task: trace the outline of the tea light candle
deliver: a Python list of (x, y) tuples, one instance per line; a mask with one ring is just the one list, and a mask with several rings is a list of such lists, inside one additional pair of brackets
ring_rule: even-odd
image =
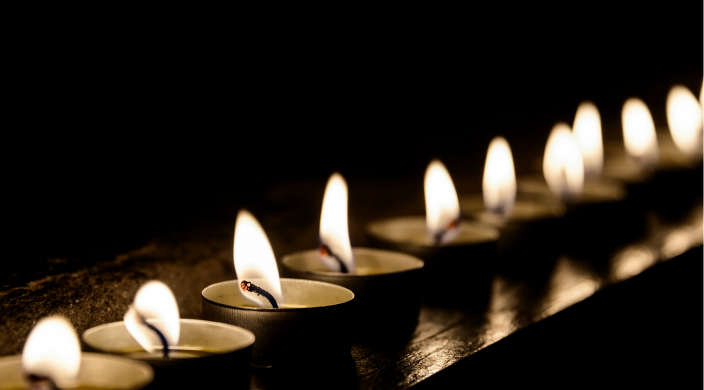
[[(237, 216), (233, 249), (235, 269), (240, 279), (213, 284), (202, 291), (203, 315), (205, 319), (240, 326), (251, 331), (256, 337), (252, 354), (252, 365), (257, 367), (292, 366), (307, 364), (311, 361), (327, 363), (349, 358), (351, 347), (351, 305), (354, 295), (349, 289), (335, 285), (307, 280), (280, 278), (272, 249), (264, 231), (254, 217), (244, 209)], [(262, 295), (263, 290), (269, 297)]]
[(70, 322), (62, 316), (50, 316), (40, 320), (29, 335), (22, 356), (12, 356), (0, 358), (0, 389), (26, 389), (28, 385), (56, 386), (60, 388), (85, 389), (140, 389), (151, 383), (154, 376), (153, 370), (147, 364), (113, 356), (93, 353), (81, 353), (78, 339)]
[[(666, 111), (669, 129), (656, 129), (648, 108), (640, 99), (630, 98), (624, 105), (622, 113), (623, 143), (613, 142), (607, 146), (608, 157), (604, 175), (622, 181), (628, 186), (629, 204), (633, 207), (638, 207), (643, 215), (648, 209), (657, 211), (659, 216), (671, 220), (676, 220), (684, 216), (693, 204), (699, 201), (701, 192), (700, 182), (702, 175), (701, 153), (702, 131), (702, 112), (701, 105), (690, 91), (682, 86), (674, 86), (668, 94)], [(646, 155), (649, 164), (641, 163)]]
[[(226, 385), (231, 387), (244, 388), (249, 386), (250, 359), (255, 337), (253, 333), (240, 327), (214, 322), (191, 319), (180, 319), (175, 299), (169, 288), (163, 282), (151, 281), (144, 284), (137, 293), (134, 303), (128, 310), (123, 321), (106, 324), (91, 328), (85, 331), (82, 338), (86, 345), (93, 350), (120, 356), (145, 362), (152, 366), (156, 374), (155, 385), (163, 387), (184, 386), (215, 386)], [(232, 370), (232, 374), (225, 377), (218, 375), (200, 375), (199, 373), (219, 368)]]
[[(330, 271), (320, 260), (318, 250), (300, 251), (282, 257), (282, 264), (285, 274), (294, 278), (314, 280), (342, 286), (352, 291), (354, 295), (352, 322), (351, 330), (355, 338), (366, 341), (383, 339), (387, 342), (390, 336), (395, 339), (405, 338), (413, 332), (417, 324), (420, 307), (423, 261), (413, 256), (403, 253), (376, 249), (355, 247), (352, 251), (356, 265), (355, 274)], [(402, 299), (390, 298), (401, 295)]]
[(436, 304), (485, 304), (488, 298), (497, 255), (497, 242), (500, 235), (498, 229), (493, 226), (461, 219), (458, 199), (454, 186), (447, 170), (439, 161), (435, 160), (429, 166), (425, 176), (426, 217), (418, 216), (406, 216), (373, 221), (367, 224), (366, 233), (374, 246), (412, 254), (424, 261), (424, 283), (441, 283), (443, 288), (433, 289), (424, 289), (425, 299)]
[(483, 194), (471, 194), (458, 197), (463, 216), (498, 227), (501, 233), (497, 244), (500, 270), (505, 273), (518, 273), (523, 276), (527, 274), (543, 274), (550, 269), (559, 254), (559, 248), (554, 243), (557, 232), (558, 222), (565, 213), (565, 207), (561, 202), (547, 199), (543, 196), (532, 196), (525, 194), (517, 194), (516, 180), (512, 155), (508, 142), (503, 137), (495, 137), (488, 148), (483, 180)]
[(559, 241), (564, 243), (564, 250), (573, 254), (581, 255), (595, 251), (610, 250), (625, 238), (625, 234), (637, 234), (642, 228), (642, 214), (635, 213), (623, 204), (626, 194), (626, 188), (622, 183), (612, 180), (598, 179), (598, 172), (592, 174), (590, 179), (585, 180), (585, 167), (589, 162), (582, 157), (582, 147), (566, 124), (559, 123), (554, 126), (547, 143), (543, 163), (544, 178), (533, 176), (525, 177), (518, 180), (518, 188), (520, 192), (565, 203), (567, 209), (564, 228), (565, 233)]
[[(348, 189), (344, 179), (339, 173), (334, 173), (327, 183), (322, 208), (318, 249), (298, 252), (284, 256), (281, 261), (286, 276), (295, 278), (315, 280), (339, 285), (349, 289), (355, 294), (352, 331), (354, 336), (366, 342), (373, 340), (381, 340), (388, 341), (389, 337), (402, 338), (411, 334), (417, 324), (420, 307), (420, 289), (423, 261), (407, 254), (367, 248), (351, 248), (347, 220)], [(403, 293), (403, 299), (395, 300), (391, 303), (388, 298)]]

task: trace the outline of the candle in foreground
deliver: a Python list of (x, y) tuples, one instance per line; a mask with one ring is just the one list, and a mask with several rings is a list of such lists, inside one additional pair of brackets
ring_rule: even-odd
[[(89, 329), (83, 335), (84, 342), (92, 349), (146, 362), (154, 368), (156, 374), (155, 385), (163, 387), (184, 386), (226, 386), (244, 388), (249, 385), (249, 369), (251, 350), (255, 339), (254, 334), (245, 329), (230, 325), (202, 320), (180, 319), (178, 307), (174, 295), (167, 285), (159, 281), (149, 281), (140, 287), (131, 306), (127, 310), (123, 321), (106, 324)], [(223, 369), (231, 370), (227, 376), (216, 374)]]
[(559, 252), (554, 244), (558, 222), (566, 210), (563, 204), (544, 197), (525, 194), (517, 194), (516, 178), (511, 150), (507, 141), (502, 137), (496, 137), (491, 142), (488, 149), (483, 178), (481, 194), (470, 194), (458, 197), (463, 215), (500, 228), (500, 234), (498, 242), (499, 267), (503, 272), (520, 274), (533, 273), (540, 274), (549, 269)]
[(227, 323), (248, 329), (257, 336), (253, 346), (252, 365), (260, 367), (307, 365), (311, 362), (330, 363), (349, 357), (351, 346), (351, 305), (354, 295), (350, 290), (336, 285), (307, 280), (279, 278), (275, 257), (264, 230), (252, 214), (242, 209), (237, 216), (233, 247), (234, 261), (238, 279), (211, 285), (203, 290), (203, 317), (209, 320)]
[(373, 221), (366, 226), (366, 232), (374, 246), (409, 253), (422, 259), (425, 263), (424, 279), (443, 284), (443, 290), (425, 289), (425, 299), (440, 304), (446, 303), (474, 305), (485, 304), (488, 298), (496, 260), (496, 245), (500, 235), (497, 228), (486, 224), (468, 221), (461, 218), (458, 198), (449, 172), (439, 160), (433, 160), (426, 171), (424, 183), (426, 210), (426, 216), (406, 216)]
[(40, 319), (32, 330), (23, 349), (22, 355), (0, 358), (0, 389), (46, 388), (87, 389), (101, 388), (106, 389), (141, 389), (152, 381), (154, 375), (152, 369), (146, 364), (112, 356), (90, 353), (81, 353), (78, 338), (70, 322), (63, 316), (55, 315)]
[[(287, 255), (282, 258), (282, 266), (288, 276), (296, 278), (315, 280), (339, 285), (349, 289), (355, 294), (352, 330), (354, 337), (368, 341), (374, 339), (402, 338), (411, 334), (417, 324), (420, 305), (421, 280), (423, 261), (408, 254), (369, 248), (351, 248), (347, 222), (347, 204), (348, 192), (346, 182), (340, 174), (334, 173), (330, 178), (326, 187), (322, 208), (318, 249), (298, 252)], [(392, 300), (388, 297), (397, 297)]]

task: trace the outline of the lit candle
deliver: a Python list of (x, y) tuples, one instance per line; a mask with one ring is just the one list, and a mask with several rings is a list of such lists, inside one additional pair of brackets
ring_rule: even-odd
[[(593, 107), (581, 110), (576, 118), (575, 128), (580, 129), (579, 136), (573, 132), (567, 124), (559, 123), (554, 126), (547, 142), (543, 162), (543, 179), (527, 177), (519, 180), (519, 190), (546, 197), (552, 196), (554, 200), (563, 202), (568, 207), (563, 230), (570, 231), (561, 241), (564, 245), (564, 250), (570, 253), (574, 250), (579, 254), (594, 251), (610, 250), (628, 235), (637, 234), (642, 226), (641, 219), (622, 203), (627, 194), (625, 186), (618, 181), (601, 178), (600, 146), (601, 138), (598, 111)], [(591, 131), (583, 130), (591, 126)], [(585, 171), (589, 171), (590, 175), (586, 176)], [(584, 159), (584, 155), (591, 156)]]
[(513, 273), (518, 272), (524, 275), (528, 273), (542, 273), (548, 269), (559, 253), (556, 246), (552, 245), (559, 220), (566, 210), (563, 204), (544, 197), (523, 193), (518, 194), (512, 154), (508, 142), (502, 137), (496, 137), (491, 142), (488, 149), (483, 178), (482, 193), (459, 196), (462, 213), (466, 216), (498, 227), (501, 233), (498, 243), (499, 265), (503, 272)]
[[(308, 279), (331, 283), (350, 289), (356, 295), (354, 300), (353, 331), (354, 335), (366, 341), (376, 338), (387, 340), (391, 337), (403, 338), (413, 332), (417, 323), (420, 306), (420, 286), (423, 263), (420, 259), (404, 253), (368, 248), (351, 247), (347, 221), (347, 203), (348, 194), (346, 182), (340, 174), (335, 173), (330, 178), (326, 187), (321, 214), (319, 242), (319, 249), (297, 252), (282, 257), (282, 266), (287, 275), (294, 278)], [(402, 299), (395, 299), (390, 304), (388, 297), (401, 295)]]
[(685, 163), (693, 164), (702, 159), (702, 131), (703, 119), (702, 107), (692, 92), (682, 85), (676, 85), (671, 88), (667, 98), (666, 111), (669, 130), (675, 145)]
[[(84, 342), (92, 349), (147, 362), (153, 367), (156, 373), (155, 384), (162, 387), (179, 386), (213, 386), (239, 384), (243, 386), (249, 383), (249, 368), (251, 351), (255, 338), (253, 333), (240, 327), (214, 322), (179, 318), (179, 311), (174, 295), (167, 285), (158, 281), (149, 281), (140, 287), (131, 306), (127, 310), (123, 321), (106, 324), (89, 329), (83, 335)], [(235, 369), (225, 378), (219, 375), (197, 375), (202, 370), (216, 370), (220, 368)]]
[(78, 338), (71, 323), (63, 316), (55, 315), (40, 320), (31, 331), (24, 347), (22, 355), (0, 358), (0, 389), (22, 389), (26, 388), (39, 389), (67, 388), (76, 389), (140, 389), (151, 383), (154, 376), (153, 370), (147, 364), (113, 356), (91, 353), (81, 353)]
[(256, 340), (253, 346), (252, 363), (255, 367), (293, 366), (311, 361), (335, 361), (349, 357), (351, 347), (350, 330), (350, 306), (354, 295), (350, 290), (336, 285), (308, 280), (280, 278), (272, 248), (264, 231), (256, 219), (247, 210), (241, 210), (237, 216), (233, 248), (234, 262), (238, 280), (213, 284), (202, 291), (204, 318), (243, 327), (255, 334)]
[(628, 185), (629, 198), (642, 209), (652, 209), (665, 218), (675, 220), (683, 216), (692, 204), (696, 203), (701, 190), (698, 183), (702, 176), (701, 154), (702, 150), (702, 108), (693, 93), (681, 85), (675, 85), (669, 92), (665, 109), (669, 129), (656, 129), (648, 108), (644, 102), (635, 98), (627, 99), (622, 111), (622, 123), (625, 148), (612, 150), (612, 155), (608, 156), (605, 167), (605, 175), (622, 181)]
[(433, 160), (426, 171), (424, 183), (426, 210), (426, 216), (406, 216), (373, 221), (366, 226), (366, 231), (371, 241), (375, 246), (409, 253), (422, 259), (425, 263), (424, 278), (442, 283), (442, 291), (434, 289), (425, 289), (425, 299), (440, 303), (451, 301), (457, 303), (484, 304), (488, 298), (496, 257), (496, 245), (500, 234), (496, 227), (485, 224), (463, 220), (460, 215), (459, 201), (451, 178), (448, 171), (440, 161)]

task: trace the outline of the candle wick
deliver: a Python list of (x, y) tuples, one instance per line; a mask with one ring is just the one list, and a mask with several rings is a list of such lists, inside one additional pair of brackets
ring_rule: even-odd
[(329, 247), (325, 244), (321, 242), (319, 249), (320, 255), (323, 257), (331, 257), (336, 260), (339, 264), (341, 273), (349, 273), (349, 271), (347, 267), (340, 257), (333, 253)]
[(434, 236), (434, 241), (435, 245), (440, 245), (442, 239), (448, 231), (458, 228), (461, 222), (461, 215), (458, 215), (458, 217), (450, 222), (447, 227), (446, 229), (443, 229), (437, 232)]
[(26, 374), (26, 378), (29, 385), (29, 390), (60, 390), (53, 380), (49, 377), (43, 376), (38, 375), (29, 373), (30, 374)]
[(170, 350), (169, 349), (168, 343), (163, 333), (157, 328), (151, 324), (147, 322), (145, 318), (140, 315), (140, 318), (143, 324), (156, 333), (160, 340), (163, 346), (163, 357), (168, 359)]
[(249, 281), (243, 280), (241, 283), (241, 287), (243, 291), (255, 293), (259, 296), (264, 296), (271, 303), (272, 307), (278, 309), (278, 305), (275, 299), (269, 292), (264, 289), (260, 287), (255, 285)]

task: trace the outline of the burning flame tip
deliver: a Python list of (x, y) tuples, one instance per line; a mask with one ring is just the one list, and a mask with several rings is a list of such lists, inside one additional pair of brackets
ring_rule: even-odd
[(25, 344), (22, 355), (22, 366), (25, 373), (51, 378), (59, 388), (70, 387), (75, 387), (80, 368), (81, 358), (80, 343), (72, 324), (67, 318), (60, 315), (54, 315), (40, 319), (30, 333)]
[(577, 198), (581, 193), (584, 181), (584, 165), (581, 150), (579, 144), (573, 135), (568, 125), (564, 123), (558, 123), (554, 127), (547, 141), (543, 163), (543, 170), (546, 181), (554, 194), (561, 200), (567, 200)]
[(459, 230), (459, 224), (452, 224), (459, 219), (460, 214), (459, 203), (456, 190), (449, 173), (443, 163), (436, 159), (431, 161), (426, 171), (424, 181), (426, 212), (426, 221), (428, 233), (432, 241), (438, 243), (445, 244), (454, 239)]
[(642, 169), (649, 169), (657, 163), (658, 155), (658, 146), (653, 119), (647, 106), (643, 101), (637, 98), (629, 98), (624, 104), (622, 111), (622, 122), (625, 147), (628, 153)]
[(515, 203), (516, 191), (516, 182), (514, 164), (510, 147), (505, 138), (498, 136), (493, 139), (489, 146), (486, 159), (482, 185), (484, 203), (486, 208), (507, 218), (511, 213)]
[[(180, 336), (180, 316), (178, 306), (172, 290), (163, 282), (156, 280), (150, 280), (141, 286), (135, 296), (133, 303), (128, 309), (124, 316), (125, 325), (130, 333), (141, 346), (148, 352), (153, 352), (156, 345), (161, 345), (163, 341), (145, 324), (146, 320), (163, 335), (169, 346), (178, 345)], [(159, 321), (155, 325), (152, 320)]]
[(342, 175), (336, 172), (330, 176), (327, 183), (324, 196), (321, 213), (319, 239), (319, 257), (328, 268), (336, 272), (355, 273), (355, 265), (348, 230), (348, 190), (346, 182)]
[[(258, 285), (270, 293), (280, 305), (284, 305), (278, 270), (274, 254), (265, 232), (255, 217), (247, 210), (241, 209), (237, 216), (234, 235), (233, 252), (234, 263), (237, 276), (240, 281), (256, 281)], [(264, 297), (252, 294), (246, 294), (238, 288), (243, 297), (261, 307), (268, 307), (269, 301)]]
[(576, 113), (573, 126), (573, 133), (580, 146), (584, 163), (585, 175), (592, 178), (597, 178), (601, 176), (603, 165), (603, 151), (602, 132), (600, 115), (596, 105), (589, 101), (584, 101), (579, 106)]
[(677, 148), (685, 155), (689, 157), (693, 157), (701, 154), (702, 132), (702, 107), (700, 103), (691, 91), (687, 88), (679, 84), (672, 87), (668, 94), (666, 106), (667, 119), (670, 131), (674, 142)]

